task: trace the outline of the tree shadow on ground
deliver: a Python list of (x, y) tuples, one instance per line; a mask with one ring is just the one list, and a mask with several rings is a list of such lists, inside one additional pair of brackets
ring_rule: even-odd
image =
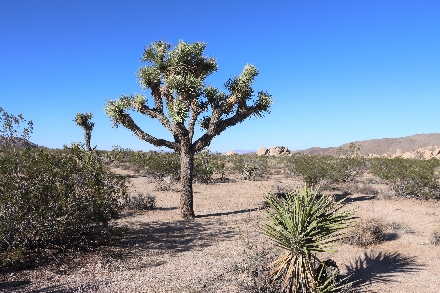
[(219, 225), (219, 219), (203, 219), (197, 218), (193, 220), (182, 220), (170, 222), (164, 222), (158, 221), (142, 223), (136, 228), (124, 231), (114, 246), (122, 249), (129, 255), (133, 252), (142, 249), (153, 251), (158, 254), (165, 252), (172, 254), (203, 248), (213, 245), (218, 242), (235, 237), (235, 230), (225, 229), (221, 222)]
[(222, 212), (209, 214), (199, 215), (196, 216), (196, 218), (201, 218), (216, 217), (232, 215), (238, 214), (249, 213), (260, 210), (262, 208), (260, 207), (256, 207), (258, 208), (246, 209), (235, 211)]
[[(9, 281), (1, 282), (0, 280), (0, 291), (3, 292), (11, 292), (11, 290), (21, 288), (31, 283), (29, 280), (19, 280), (17, 281)], [(7, 291), (4, 291), (5, 290)]]
[(345, 265), (347, 271), (347, 275), (350, 279), (355, 280), (355, 284), (361, 286), (373, 283), (374, 282), (393, 282), (395, 274), (400, 273), (408, 273), (420, 271), (422, 269), (422, 265), (417, 263), (414, 257), (405, 256), (397, 252), (392, 253), (369, 251), (371, 252), (366, 252), (352, 263)]
[(345, 199), (344, 202), (345, 203), (359, 202), (362, 201), (372, 200), (376, 197), (375, 196), (361, 195), (353, 196), (352, 194), (345, 192), (343, 193), (337, 193), (333, 195), (336, 201), (339, 201)]
[[(136, 267), (145, 267), (160, 266), (169, 261), (168, 256), (173, 257), (181, 253), (194, 250), (200, 250), (215, 245), (219, 242), (227, 240), (236, 237), (237, 231), (233, 228), (228, 229), (224, 224), (220, 217), (216, 218), (208, 218), (189, 220), (182, 220), (165, 222), (159, 221), (146, 222), (138, 223), (135, 227), (128, 229), (123, 228), (115, 230), (115, 234), (111, 244), (107, 246), (102, 246), (96, 250), (97, 257), (102, 259), (103, 262), (121, 262), (126, 264), (130, 264), (132, 259), (138, 258), (140, 254), (150, 256), (141, 261), (134, 262)], [(17, 290), (22, 290), (29, 286), (32, 282), (24, 280), (12, 282), (8, 279), (13, 271), (10, 269), (0, 271), (0, 291), (13, 292)], [(65, 289), (58, 286), (50, 286), (31, 292), (78, 292)], [(94, 253), (88, 255), (84, 255), (92, 261)], [(60, 273), (57, 268), (51, 268), (56, 274)], [(91, 292), (86, 290), (80, 292)]]

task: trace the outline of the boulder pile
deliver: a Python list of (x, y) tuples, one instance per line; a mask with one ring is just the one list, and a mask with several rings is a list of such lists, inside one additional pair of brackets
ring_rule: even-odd
[[(435, 158), (440, 159), (440, 146), (430, 146), (426, 147), (420, 148), (414, 151), (404, 152), (400, 149), (397, 149), (395, 153), (389, 152), (382, 155), (372, 154), (366, 154), (365, 156), (370, 158), (379, 157), (387, 157), (392, 158), (399, 157), (409, 159), (428, 159)], [(271, 147), (269, 148), (263, 147), (257, 150), (256, 153), (259, 156), (265, 156), (263, 155), (271, 156), (288, 155), (292, 155), (293, 152), (286, 147), (282, 146), (277, 146), (275, 147)]]
[[(387, 153), (383, 154), (383, 157), (387, 157), (394, 158), (399, 157), (409, 159), (423, 159), (427, 160), (428, 159), (435, 158), (440, 159), (440, 146), (427, 146), (429, 147), (419, 148), (414, 151), (404, 152), (400, 149), (399, 149), (394, 153)], [(379, 155), (373, 154), (368, 154), (367, 157), (380, 157)]]
[(259, 156), (266, 155), (272, 156), (283, 155), (289, 155), (291, 154), (290, 150), (286, 147), (282, 146), (275, 146), (277, 147), (273, 147), (269, 148), (263, 147), (257, 150), (256, 154)]

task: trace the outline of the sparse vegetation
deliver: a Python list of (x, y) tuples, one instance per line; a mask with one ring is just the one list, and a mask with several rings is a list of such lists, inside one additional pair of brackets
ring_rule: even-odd
[[(321, 259), (319, 253), (325, 250), (339, 238), (346, 243), (366, 248), (382, 242), (386, 231), (412, 233), (411, 237), (419, 237), (418, 225), (390, 221), (385, 223), (378, 218), (363, 218), (343, 235), (341, 230), (348, 226), (343, 216), (335, 216), (330, 210), (337, 211), (335, 197), (325, 195), (339, 189), (377, 197), (352, 197), (358, 201), (374, 200), (382, 195), (376, 187), (386, 182), (399, 197), (412, 197), (425, 199), (438, 198), (439, 170), (438, 160), (422, 161), (398, 159), (363, 159), (351, 151), (339, 153), (339, 157), (299, 155), (274, 157), (251, 154), (226, 156), (212, 153), (205, 149), (194, 156), (193, 180), (201, 183), (226, 182), (225, 177), (245, 179), (239, 183), (247, 188), (255, 183), (247, 181), (266, 179), (255, 184), (266, 188), (273, 184), (264, 207), (271, 215), (265, 228), (279, 247), (267, 249), (254, 245), (246, 239), (245, 253), (247, 258), (235, 268), (236, 278), (247, 274), (246, 292), (282, 292), (298, 286), (298, 292), (348, 292), (351, 285), (340, 280), (338, 267), (332, 259)], [(58, 258), (58, 254), (93, 250), (99, 245), (112, 243), (113, 246), (99, 247), (111, 256), (115, 237), (131, 244), (133, 233), (170, 230), (173, 234), (181, 223), (174, 222), (169, 227), (153, 222), (154, 229), (147, 228), (136, 231), (114, 227), (111, 220), (117, 218), (120, 211), (125, 210), (124, 216), (157, 216), (175, 208), (171, 204), (157, 210), (156, 194), (160, 204), (164, 203), (164, 194), (171, 195), (176, 191), (170, 187), (181, 178), (180, 154), (173, 152), (145, 152), (115, 147), (111, 152), (103, 151), (87, 152), (82, 144), (74, 144), (61, 150), (37, 149), (13, 147), (20, 132), (16, 126), (27, 121), (1, 111), (4, 124), (1, 132), (8, 137), (8, 145), (0, 147), (0, 267)], [(110, 166), (135, 171), (133, 180), (142, 179), (150, 185), (145, 192), (127, 193), (127, 178), (110, 172)], [(298, 192), (287, 186), (298, 184), (280, 176), (280, 165), (286, 167), (282, 170), (315, 186), (329, 185), (333, 188), (320, 194), (307, 190)], [(252, 204), (232, 211), (232, 217), (244, 222), (261, 220), (252, 213), (261, 207), (262, 197)], [(185, 243), (195, 241), (186, 235), (204, 236), (204, 230), (198, 230), (199, 222), (204, 221), (203, 216), (196, 224), (185, 227)], [(437, 226), (429, 235), (430, 244), (440, 245), (440, 230)], [(211, 216), (222, 217), (230, 212), (211, 211), (206, 202), (203, 210)], [(282, 250), (287, 253), (267, 267), (268, 260)], [(152, 182), (160, 190), (170, 191), (149, 194)], [(25, 139), (32, 131), (31, 122), (22, 134)], [(233, 200), (235, 189), (226, 194), (225, 202)], [(172, 237), (173, 244), (181, 238), (180, 232)], [(154, 213), (135, 212), (156, 209)], [(367, 177), (359, 178), (366, 171), (370, 172)], [(292, 263), (300, 269), (290, 270)], [(196, 188), (212, 188), (198, 184)], [(319, 213), (327, 206), (329, 211)], [(336, 226), (330, 225), (334, 218)], [(204, 239), (203, 244), (212, 241)], [(206, 220), (214, 226), (214, 221)], [(186, 229), (194, 230), (187, 234)], [(318, 240), (321, 231), (323, 236)]]

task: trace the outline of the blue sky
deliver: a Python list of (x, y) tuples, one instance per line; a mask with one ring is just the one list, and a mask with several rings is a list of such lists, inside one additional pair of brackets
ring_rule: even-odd
[[(272, 113), (261, 119), (251, 119), (229, 129), (213, 140), (210, 149), (214, 151), (241, 150), (255, 150), (262, 146), (284, 145), (294, 150), (316, 146), (323, 147), (336, 146), (352, 141), (440, 132), (440, 1), (336, 1), (239, 1), (188, 0), (184, 1), (101, 1), (1, 0), (0, 8), (0, 106), (12, 114), (21, 114), (34, 122), (33, 143), (59, 149), (65, 144), (83, 141), (83, 132), (72, 120), (77, 112), (93, 112), (95, 125), (91, 143), (101, 149), (111, 149), (114, 145), (137, 150), (155, 149), (122, 127), (113, 130), (110, 120), (102, 111), (107, 99), (115, 99), (124, 94), (132, 94), (142, 91), (136, 81), (136, 72), (142, 65), (140, 58), (146, 45), (161, 38), (175, 46), (180, 39), (186, 42), (202, 41), (207, 42), (206, 55), (216, 57), (220, 69), (207, 80), (220, 89), (229, 77), (240, 74), (246, 63), (254, 64), (261, 71), (254, 84), (254, 89), (268, 91), (274, 98)], [(157, 122), (135, 114), (135, 120), (148, 132), (159, 137), (170, 138), (170, 134)]]

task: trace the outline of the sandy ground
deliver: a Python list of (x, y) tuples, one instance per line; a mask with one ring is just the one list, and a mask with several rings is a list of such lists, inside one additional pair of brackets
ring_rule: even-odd
[[(142, 175), (132, 178), (130, 191), (156, 195), (157, 210), (128, 214), (114, 223), (121, 228), (123, 239), (118, 245), (103, 248), (96, 252), (71, 258), (69, 262), (61, 261), (31, 269), (16, 271), (2, 271), (0, 277), (0, 292), (252, 292), (253, 276), (249, 273), (262, 262), (271, 258), (277, 252), (269, 239), (262, 234), (260, 228), (265, 211), (262, 207), (265, 192), (278, 185), (295, 187), (299, 183), (278, 175), (262, 181), (234, 180), (224, 183), (194, 185), (194, 196), (196, 219), (191, 221), (180, 220), (178, 205), (179, 201), (178, 185), (169, 191), (156, 191), (153, 183)], [(387, 222), (386, 241), (378, 245), (362, 248), (345, 244), (338, 247), (339, 251), (323, 258), (330, 257), (335, 260), (343, 274), (349, 274), (358, 281), (358, 292), (440, 292), (440, 246), (430, 245), (429, 236), (434, 227), (440, 225), (440, 203), (405, 199), (380, 199), (364, 194), (354, 194), (349, 197), (347, 208), (356, 208), (358, 217), (375, 217)]]

